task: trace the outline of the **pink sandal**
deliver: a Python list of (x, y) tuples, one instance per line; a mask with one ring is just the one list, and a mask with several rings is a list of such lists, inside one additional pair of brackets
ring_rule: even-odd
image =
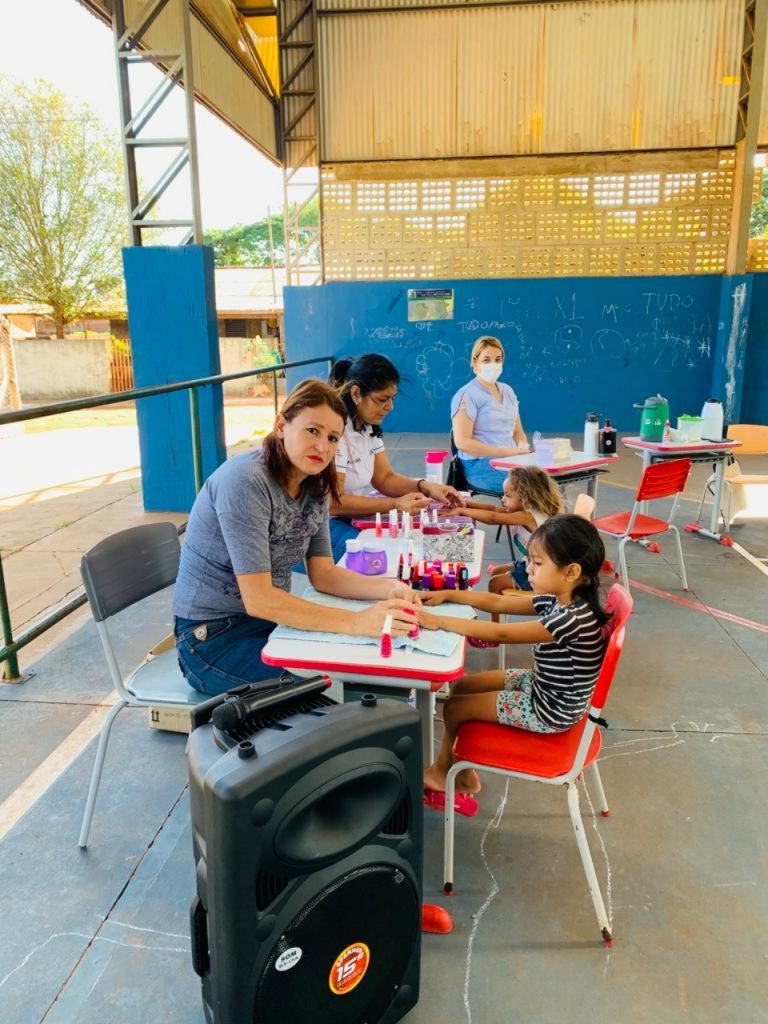
[[(473, 817), (479, 812), (479, 802), (472, 794), (466, 793), (456, 793), (454, 801), (454, 808), (455, 812), (468, 817)], [(429, 790), (424, 789), (424, 806), (440, 811), (445, 811), (445, 793), (441, 791)]]
[(472, 637), (468, 637), (468, 643), (471, 647), (480, 649), (497, 648), (500, 646), (498, 642), (489, 641)]

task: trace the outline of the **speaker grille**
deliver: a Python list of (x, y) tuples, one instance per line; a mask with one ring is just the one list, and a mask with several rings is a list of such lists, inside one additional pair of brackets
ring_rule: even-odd
[(275, 875), (265, 870), (260, 870), (257, 874), (255, 882), (255, 896), (256, 906), (259, 911), (264, 911), (276, 900), (288, 884), (289, 879)]
[(315, 712), (335, 705), (337, 703), (323, 694), (305, 697), (289, 699), (279, 704), (269, 708), (245, 722), (229, 730), (226, 734), (238, 743), (251, 737), (264, 729), (271, 727), (295, 715)]
[[(272, 949), (258, 983), (252, 1019), (259, 1024), (306, 1024), (307, 1020), (332, 1021), (336, 1024), (358, 1024), (379, 1021), (398, 994), (407, 966), (418, 947), (421, 921), (421, 907), (418, 892), (405, 873), (389, 864), (372, 864), (340, 876), (309, 901), (282, 932), (280, 939)], [(342, 993), (334, 992), (331, 983), (344, 951), (363, 946), (370, 952), (366, 969), (359, 982)], [(282, 964), (281, 955), (300, 954), (287, 970)]]
[(407, 833), (409, 825), (409, 803), (406, 795), (400, 802), (391, 816), (381, 829), (381, 833), (385, 835), (403, 835)]

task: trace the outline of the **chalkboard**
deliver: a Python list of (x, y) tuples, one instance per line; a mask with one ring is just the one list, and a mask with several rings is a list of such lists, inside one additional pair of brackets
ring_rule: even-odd
[[(408, 322), (408, 290), (425, 282), (337, 282), (310, 288), (285, 289), (286, 352), (288, 360), (328, 354), (337, 357), (375, 351), (388, 356), (404, 376), (395, 408), (384, 423), (387, 430), (430, 432), (450, 429), (450, 396), (471, 378), (469, 357), (475, 338), (487, 333), (499, 338), (507, 351), (502, 379), (518, 394), (525, 430), (546, 433), (581, 430), (586, 411), (597, 411), (625, 431), (637, 429), (638, 415), (632, 405), (659, 391), (669, 399), (672, 416), (699, 411), (711, 388), (722, 277), (715, 275), (662, 277), (434, 281), (429, 286), (454, 289), (453, 319)], [(297, 371), (288, 380), (293, 385), (303, 374)]]

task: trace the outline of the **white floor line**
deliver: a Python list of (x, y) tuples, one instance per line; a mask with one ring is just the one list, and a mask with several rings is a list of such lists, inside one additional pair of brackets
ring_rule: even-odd
[(499, 891), (499, 887), (495, 877), (488, 864), (485, 853), (485, 844), (491, 828), (497, 829), (500, 824), (506, 804), (510, 779), (506, 779), (505, 789), (494, 816), (488, 823), (481, 838), (480, 851), (483, 864), (492, 881), (492, 888), (482, 905), (474, 917), (473, 923), (467, 946), (467, 952), (465, 966), (464, 989), (463, 995), (467, 1024), (471, 1024), (472, 1018), (469, 1000), (473, 945), (482, 916), (488, 908)]
[(97, 706), (53, 751), (0, 805), (0, 841), (17, 822), (21, 819), (73, 762), (100, 731), (105, 717), (114, 701), (110, 700), (109, 704)]
[(768, 576), (768, 567), (759, 559), (754, 556), (746, 549), (736, 542), (734, 541), (731, 546), (731, 549), (739, 554), (743, 557), (765, 575)]

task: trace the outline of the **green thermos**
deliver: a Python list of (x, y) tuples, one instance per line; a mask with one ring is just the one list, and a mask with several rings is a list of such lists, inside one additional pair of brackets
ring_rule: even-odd
[(657, 395), (647, 398), (642, 404), (635, 404), (635, 408), (641, 409), (640, 438), (647, 441), (661, 441), (663, 437), (665, 424), (669, 419), (669, 404), (666, 398)]

